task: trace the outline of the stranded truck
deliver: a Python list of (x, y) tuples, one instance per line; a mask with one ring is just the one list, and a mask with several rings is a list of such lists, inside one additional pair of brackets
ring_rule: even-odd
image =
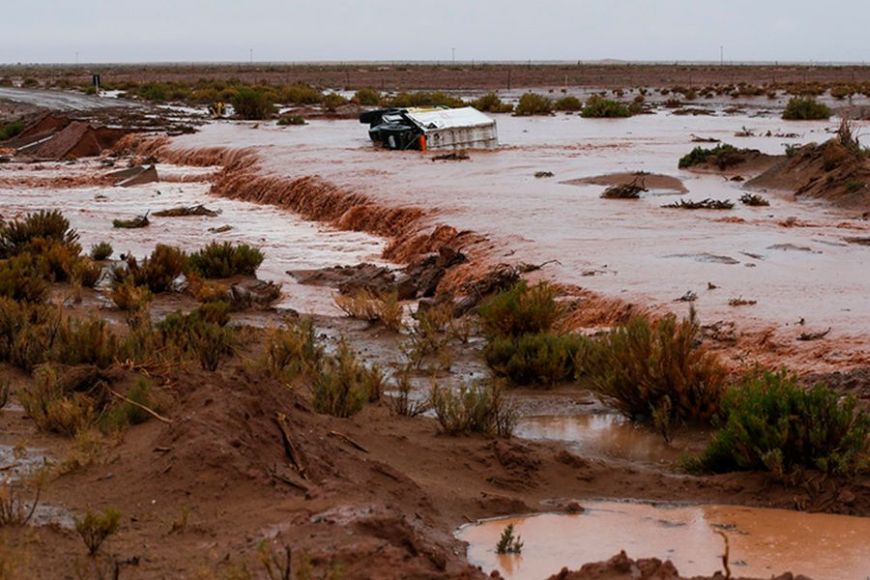
[(360, 122), (370, 125), (369, 134), (372, 141), (386, 148), (396, 150), (459, 149), (490, 148), (498, 146), (496, 121), (472, 107), (450, 109), (444, 108), (403, 108), (381, 109), (365, 112), (360, 115)]

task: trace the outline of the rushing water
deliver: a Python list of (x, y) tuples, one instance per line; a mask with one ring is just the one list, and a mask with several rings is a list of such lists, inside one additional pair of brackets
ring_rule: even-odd
[[(631, 558), (654, 557), (671, 560), (683, 576), (710, 575), (720, 569), (725, 540), (716, 532), (725, 532), (730, 543), (730, 564), (733, 575), (763, 578), (788, 571), (805, 574), (817, 580), (862, 580), (870, 576), (870, 518), (864, 518), (731, 506), (660, 507), (637, 503), (594, 502), (584, 504), (586, 511), (580, 514), (548, 514), (489, 520), (465, 526), (456, 533), (459, 538), (469, 543), (468, 560), (487, 572), (496, 569), (506, 578), (513, 580), (541, 580), (565, 567), (578, 570), (584, 563), (603, 561), (624, 549)], [(524, 543), (520, 555), (497, 555), (495, 547), (505, 526), (512, 523)]]

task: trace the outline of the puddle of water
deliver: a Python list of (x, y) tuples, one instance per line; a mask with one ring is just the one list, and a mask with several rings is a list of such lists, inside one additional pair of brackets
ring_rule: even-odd
[(6, 480), (13, 481), (29, 475), (43, 467), (48, 463), (49, 459), (40, 449), (30, 448), (21, 449), (8, 445), (0, 445), (0, 481)]
[[(496, 569), (506, 578), (516, 580), (547, 578), (564, 567), (579, 569), (583, 564), (605, 560), (624, 549), (631, 558), (654, 557), (671, 560), (683, 576), (710, 575), (720, 569), (724, 541), (715, 531), (723, 531), (729, 536), (731, 569), (733, 575), (764, 578), (790, 571), (808, 575), (817, 580), (852, 580), (866, 578), (870, 569), (870, 518), (862, 518), (732, 506), (659, 507), (643, 504), (609, 502), (585, 503), (586, 511), (581, 514), (541, 514), (528, 517), (491, 520), (461, 528), (457, 533), (458, 538), (469, 543), (468, 558), (472, 564), (481, 566), (485, 572)], [(521, 555), (497, 555), (494, 547), (506, 525), (511, 523), (523, 540)]]
[(675, 460), (679, 454), (678, 450), (666, 444), (661, 436), (652, 431), (636, 426), (621, 415), (608, 413), (604, 414), (588, 414), (568, 416), (536, 416), (521, 418), (514, 433), (519, 437), (536, 440), (551, 440), (565, 442), (569, 448), (584, 456), (593, 456), (644, 462), (658, 462)]

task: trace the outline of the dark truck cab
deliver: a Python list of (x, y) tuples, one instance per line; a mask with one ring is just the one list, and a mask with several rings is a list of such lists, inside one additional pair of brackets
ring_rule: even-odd
[(369, 136), (373, 142), (386, 148), (396, 150), (406, 150), (421, 149), (424, 130), (407, 115), (407, 109), (391, 108), (389, 109), (379, 109), (362, 113), (359, 118), (360, 122), (369, 125)]

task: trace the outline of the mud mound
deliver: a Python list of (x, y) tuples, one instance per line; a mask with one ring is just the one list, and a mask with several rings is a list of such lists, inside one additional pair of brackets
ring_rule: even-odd
[(572, 185), (585, 185), (589, 184), (607, 186), (623, 186), (638, 182), (648, 189), (674, 191), (680, 193), (687, 193), (688, 190), (680, 179), (669, 175), (638, 172), (625, 172), (619, 173), (607, 174), (571, 180), (562, 183)]
[(18, 149), (34, 144), (43, 139), (47, 138), (64, 129), (71, 122), (70, 119), (64, 116), (57, 116), (49, 113), (41, 116), (29, 124), (14, 138), (3, 143), (3, 146)]
[[(565, 567), (557, 574), (550, 576), (549, 580), (683, 580), (676, 568), (670, 561), (662, 561), (656, 558), (649, 558), (633, 560), (623, 551), (606, 562), (585, 564), (579, 571), (570, 571)], [(770, 580), (811, 580), (804, 576), (785, 573)], [(718, 572), (712, 576), (706, 577), (695, 577), (694, 580), (724, 580), (727, 576)], [(747, 578), (735, 578), (735, 580), (752, 580)]]
[(835, 138), (820, 145), (813, 143), (801, 147), (757, 177), (746, 184), (750, 187), (792, 190), (798, 198), (803, 197), (823, 199), (841, 207), (870, 208), (870, 158), (856, 145), (851, 147), (840, 138)]
[(126, 130), (101, 127), (96, 129), (86, 122), (73, 121), (45, 142), (38, 146), (33, 153), (35, 157), (43, 159), (74, 159), (82, 157), (97, 156), (105, 149), (111, 148), (114, 144), (126, 134)]

